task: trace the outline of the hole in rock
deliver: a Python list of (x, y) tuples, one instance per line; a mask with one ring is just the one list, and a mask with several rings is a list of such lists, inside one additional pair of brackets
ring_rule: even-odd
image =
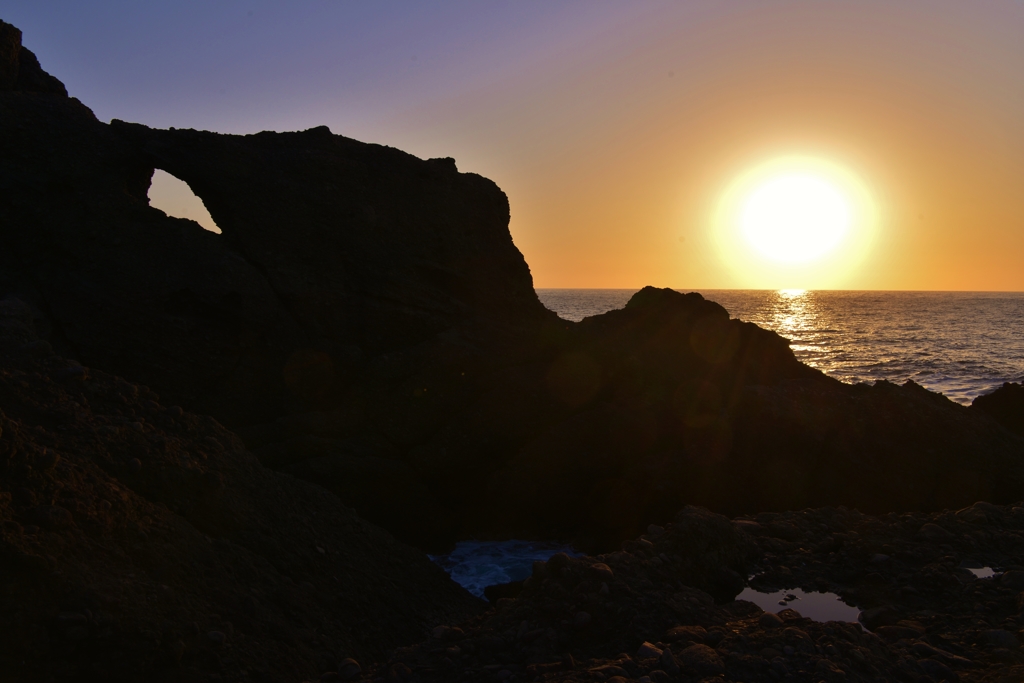
[(547, 560), (556, 553), (563, 552), (575, 557), (581, 555), (568, 545), (551, 542), (537, 542), (521, 540), (502, 541), (459, 541), (452, 552), (442, 555), (428, 555), (430, 559), (444, 569), (454, 581), (478, 597), (484, 597), (484, 589), (489, 586), (524, 580), (532, 574), (533, 562), (537, 560)]
[(201, 199), (193, 193), (187, 183), (160, 169), (155, 169), (148, 195), (150, 200), (150, 205), (163, 211), (169, 216), (193, 220), (206, 230), (219, 234), (222, 232), (212, 218)]
[(754, 603), (767, 612), (777, 612), (787, 608), (795, 610), (802, 616), (819, 622), (834, 621), (852, 622), (857, 623), (860, 610), (856, 607), (846, 604), (837, 594), (828, 592), (806, 592), (798, 588), (788, 589), (772, 592), (761, 592), (747, 586), (735, 599)]

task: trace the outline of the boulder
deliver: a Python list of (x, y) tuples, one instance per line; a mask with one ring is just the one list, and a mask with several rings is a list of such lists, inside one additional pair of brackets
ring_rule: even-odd
[(692, 675), (697, 675), (702, 677), (719, 675), (725, 673), (725, 667), (721, 658), (715, 650), (706, 645), (694, 644), (682, 650), (677, 656), (678, 663), (682, 670)]

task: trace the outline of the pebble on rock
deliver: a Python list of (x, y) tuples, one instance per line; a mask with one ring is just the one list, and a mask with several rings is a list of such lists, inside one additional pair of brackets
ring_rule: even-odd
[(672, 651), (669, 647), (665, 647), (661, 654), (660, 663), (663, 670), (671, 676), (677, 676), (680, 672), (680, 667)]
[(361, 667), (355, 659), (347, 658), (338, 663), (338, 673), (342, 680), (350, 680), (356, 678), (361, 672)]
[(859, 614), (858, 619), (869, 631), (875, 631), (879, 626), (895, 625), (901, 617), (894, 607), (887, 605), (863, 611)]
[(51, 449), (43, 448), (35, 458), (34, 461), (34, 466), (41, 471), (46, 471), (54, 468), (60, 460), (60, 456)]
[(917, 662), (929, 677), (938, 681), (946, 681), (954, 683), (960, 680), (959, 676), (947, 666), (936, 660), (932, 659), (922, 659)]
[(934, 541), (951, 539), (954, 536), (950, 532), (938, 525), (933, 523), (925, 523), (919, 531), (919, 535), (924, 539)]
[(664, 652), (651, 643), (646, 641), (641, 644), (638, 650), (636, 656), (639, 659), (660, 658)]
[(1012, 649), (1016, 649), (1020, 647), (1020, 643), (1017, 637), (1012, 633), (1003, 629), (994, 629), (985, 631), (981, 635), (981, 640), (986, 643), (998, 647)]
[(686, 648), (679, 653), (678, 659), (682, 669), (693, 672), (701, 676), (715, 676), (725, 673), (725, 668), (720, 657), (716, 651), (707, 645), (695, 644)]
[(604, 582), (611, 581), (614, 575), (613, 571), (607, 564), (601, 563), (592, 564), (589, 569), (590, 574), (597, 580)]
[(670, 629), (666, 634), (665, 639), (672, 642), (679, 641), (690, 641), (700, 643), (704, 643), (708, 635), (706, 629), (700, 626), (687, 625), (685, 626), (678, 626)]
[(41, 505), (33, 508), (28, 511), (26, 515), (27, 520), (45, 529), (54, 530), (64, 529), (73, 525), (73, 519), (71, 513), (66, 509), (62, 507), (51, 505)]
[(1000, 586), (1017, 591), (1024, 590), (1024, 571), (1020, 570), (1011, 570), (1003, 573), (998, 580)]

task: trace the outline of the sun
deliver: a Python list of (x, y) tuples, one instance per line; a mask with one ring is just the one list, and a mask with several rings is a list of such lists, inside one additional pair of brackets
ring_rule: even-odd
[(713, 227), (720, 257), (732, 269), (740, 287), (817, 289), (840, 286), (856, 269), (870, 249), (876, 230), (876, 210), (865, 183), (850, 170), (834, 162), (810, 156), (785, 156), (761, 163), (738, 175), (721, 196)]
[(803, 263), (819, 258), (835, 249), (843, 240), (850, 228), (852, 215), (849, 202), (837, 188), (822, 178), (805, 174), (789, 174), (767, 180), (752, 191), (743, 204), (740, 220), (743, 236), (756, 250), (770, 260), (785, 263)]

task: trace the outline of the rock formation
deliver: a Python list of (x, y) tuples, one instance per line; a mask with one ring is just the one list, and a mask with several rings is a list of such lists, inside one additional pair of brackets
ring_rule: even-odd
[(1009, 430), (1024, 437), (1024, 384), (1006, 382), (994, 392), (974, 398), (971, 408), (988, 414)]
[[(394, 149), (352, 141), (320, 128), (300, 133), (227, 136), (191, 131), (157, 131), (119, 122), (106, 126), (61, 87), (39, 88), (33, 84), (44, 79), (31, 53), (12, 49), (21, 34), (5, 24), (8, 57), (2, 71), (22, 75), (1, 95), (0, 186), (6, 199), (0, 210), (0, 236), (7, 247), (0, 263), (0, 284), (37, 306), (58, 349), (157, 387), (176, 400), (235, 425), (266, 421), (284, 414), (329, 405), (361, 366), (385, 352), (410, 347), (462, 327), (513, 329), (555, 316), (537, 301), (527, 266), (508, 234), (508, 200), (493, 183), (476, 175), (458, 173), (452, 160), (421, 160)], [(147, 190), (155, 166), (187, 180), (207, 205), (224, 235), (209, 234), (192, 221), (171, 218), (148, 206)]]
[[(493, 182), (457, 171), (452, 160), (421, 160), (402, 152), (333, 135), (327, 129), (239, 136), (101, 122), (60, 88), (23, 85), (50, 82), (6, 30), (4, 74), (14, 89), (0, 92), (0, 235), (0, 289), (32, 304), (40, 332), (62, 353), (153, 387), (171, 401), (216, 418), (236, 430), (264, 464), (326, 486), (368, 518), (425, 548), (470, 535), (564, 536), (593, 549), (611, 547), (691, 502), (734, 513), (840, 503), (875, 511), (960, 507), (981, 497), (1006, 503), (1024, 489), (1024, 443), (979, 412), (967, 410), (911, 384), (850, 387), (797, 363), (784, 338), (731, 318), (701, 296), (645, 287), (621, 310), (574, 323), (559, 320), (538, 303), (525, 262), (508, 235), (508, 202)], [(154, 167), (188, 181), (224, 232), (220, 236), (149, 207), (146, 192)]]
[(68, 92), (60, 81), (43, 70), (33, 52), (21, 44), (21, 30), (0, 20), (0, 91), (14, 91), (38, 93), (49, 93), (66, 96)]

